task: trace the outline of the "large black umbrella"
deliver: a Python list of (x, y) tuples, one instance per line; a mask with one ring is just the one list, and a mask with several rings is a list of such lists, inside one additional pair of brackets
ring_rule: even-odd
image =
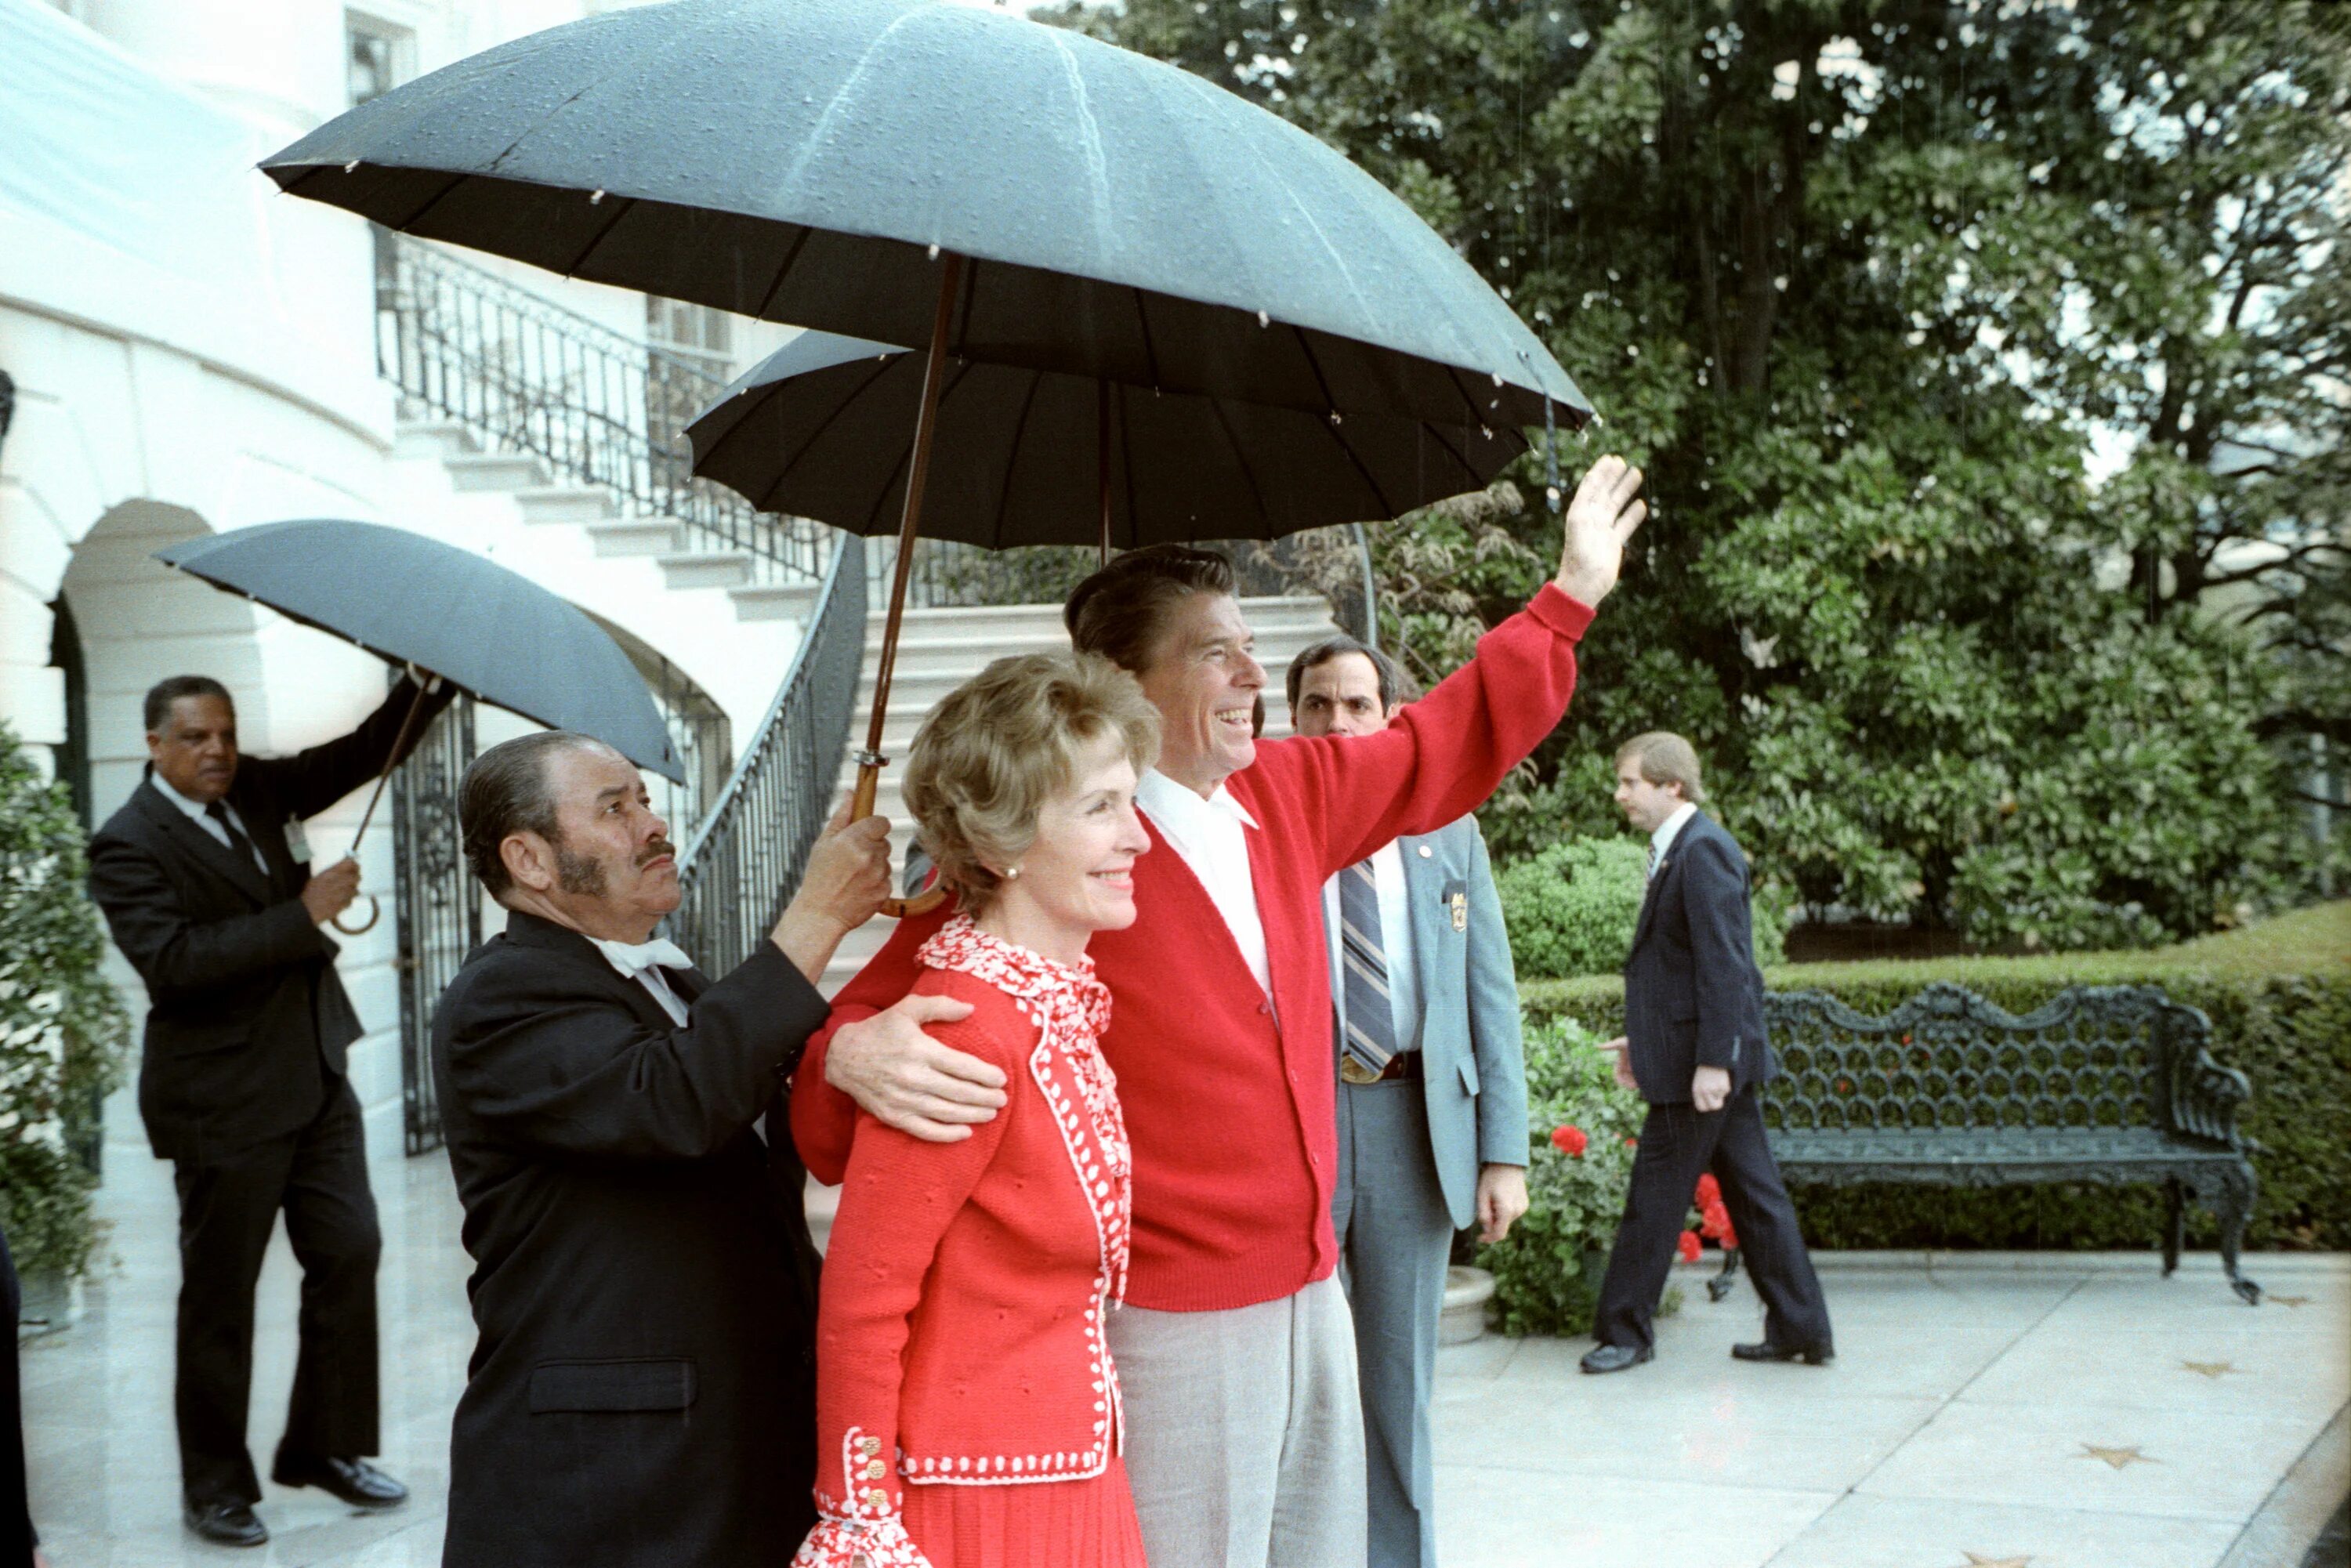
[[(1374, 181), (1305, 132), (1197, 77), (1068, 31), (947, 0), (683, 0), (591, 17), (486, 51), (353, 109), (264, 162), (280, 186), (417, 235), (451, 241), (598, 281), (883, 342), (928, 346), (904, 481), (900, 540), (855, 810), (870, 810), (941, 381), (949, 356), (1353, 418), (1378, 412), (1486, 429), (1589, 419), (1589, 405), (1540, 341), (1446, 242)], [(1097, 537), (1099, 508), (1075, 519), (1077, 543)]]
[[(549, 727), (588, 734), (611, 746), (632, 762), (682, 783), (685, 778), (663, 717), (641, 675), (614, 641), (575, 606), (502, 566), (418, 534), (365, 522), (318, 518), (262, 525), (195, 539), (156, 552), (156, 559), (312, 627), (349, 640), (384, 659), (440, 676), (479, 699)], [(422, 692), (392, 752), (400, 756), (421, 708)], [(354, 841), (363, 837), (390, 770), (371, 796)]]
[(1542, 423), (1547, 398), (1580, 425), (1589, 406), (1541, 343), (1447, 243), (1370, 176), (1303, 131), (1187, 71), (1018, 15), (938, 0), (683, 0), (590, 17), (484, 51), (350, 110), (264, 162), (280, 186), (424, 238), (447, 240), (585, 278), (886, 343), (927, 344), (947, 256), (971, 259), (950, 332), (959, 356), (1328, 412), (1385, 408), (1468, 425)]
[[(1214, 537), (1270, 538), (1322, 525), (1385, 518), (1486, 484), (1526, 446), (1515, 427), (1467, 429), (1379, 413), (1341, 417), (1200, 394), (1162, 393), (1106, 380), (953, 359), (943, 375), (933, 447), (935, 467), (920, 521), (923, 537), (994, 548), (1066, 543), (1095, 516), (1104, 549)], [(742, 376), (688, 427), (696, 474), (730, 485), (761, 510), (810, 517), (863, 536), (897, 531), (925, 356), (868, 340), (806, 331)]]

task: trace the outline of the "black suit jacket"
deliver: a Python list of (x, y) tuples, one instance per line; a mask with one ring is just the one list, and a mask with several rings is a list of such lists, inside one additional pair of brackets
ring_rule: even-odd
[[(141, 1113), (156, 1155), (202, 1164), (303, 1126), (322, 1108), (326, 1090), (346, 1072), (345, 1049), (362, 1030), (332, 965), (338, 947), (298, 901), (310, 875), (287, 847), (287, 824), (316, 814), (371, 781), (384, 769), (417, 690), (403, 679), (376, 712), (350, 734), (286, 758), (241, 758), (228, 800), (269, 866), (266, 874), (198, 826), (146, 779), (90, 841), (89, 885), (117, 945), (145, 982), (150, 1000), (139, 1089)], [(417, 728), (455, 693), (445, 690), (427, 700)]]
[(1650, 881), (1625, 967), (1625, 1022), (1631, 1066), (1646, 1100), (1656, 1104), (1689, 1103), (1691, 1080), (1699, 1065), (1723, 1068), (1731, 1073), (1734, 1092), (1769, 1080), (1775, 1071), (1763, 1017), (1763, 982), (1752, 951), (1750, 869), (1745, 855), (1729, 833), (1701, 810), (1684, 822)]
[(788, 1138), (765, 1147), (753, 1130), (828, 1005), (771, 943), (716, 984), (689, 970), (667, 975), (693, 1011), (681, 1030), (638, 981), (621, 976), (580, 935), (518, 912), (503, 935), (478, 947), (441, 998), (433, 1056), (450, 1158), (465, 1209), (464, 1242), (476, 1267), (468, 1287), (479, 1338), (453, 1426), (445, 1568), (780, 1567), (813, 1521), (813, 1257), (799, 1193), (804, 1177)]

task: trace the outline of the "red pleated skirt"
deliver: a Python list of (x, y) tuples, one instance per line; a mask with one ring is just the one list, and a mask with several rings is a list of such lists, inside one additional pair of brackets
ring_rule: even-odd
[(1092, 1479), (986, 1486), (907, 1484), (903, 1488), (904, 1528), (935, 1568), (1147, 1568), (1139, 1526), (1123, 1459), (1113, 1455), (1104, 1474)]

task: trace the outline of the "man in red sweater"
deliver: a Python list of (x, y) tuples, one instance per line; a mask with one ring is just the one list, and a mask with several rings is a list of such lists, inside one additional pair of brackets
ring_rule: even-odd
[[(1133, 1243), (1126, 1304), (1109, 1320), (1129, 1427), (1124, 1450), (1154, 1568), (1343, 1568), (1365, 1561), (1364, 1458), (1352, 1321), (1336, 1279), (1331, 1209), (1336, 1167), (1332, 1001), (1321, 896), (1325, 880), (1398, 836), (1429, 831), (1470, 811), (1562, 719), (1575, 681), (1575, 644), (1618, 576), (1625, 543), (1644, 517), (1639, 473), (1612, 455), (1593, 465), (1567, 510), (1560, 571), (1529, 605), (1481, 638), (1476, 657), (1379, 735), (1258, 743), (1250, 716), (1265, 683), (1222, 556), (1159, 546), (1125, 555), (1080, 586), (1065, 612), (1074, 644), (1134, 672), (1163, 719), (1161, 759), (1136, 791), (1155, 848), (1135, 863), (1137, 924), (1097, 937), (1091, 951), (1113, 1002), (1102, 1049), (1117, 1077), (1134, 1155)], [(942, 1123), (987, 1119), (967, 1102), (994, 1071), (976, 1061), (916, 1082), (847, 1047), (837, 1060), (818, 1040), (810, 1050), (829, 1084), (871, 1104), (924, 1105)], [(889, 1006), (910, 988), (914, 948), (946, 918), (944, 911), (903, 922), (884, 949), (836, 998), (835, 1024)], [(854, 1108), (835, 1093), (794, 1120), (804, 1159), (821, 1181), (840, 1179)]]

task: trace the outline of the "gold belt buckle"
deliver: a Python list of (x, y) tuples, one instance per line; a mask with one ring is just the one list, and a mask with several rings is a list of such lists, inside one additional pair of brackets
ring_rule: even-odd
[(1343, 1056), (1339, 1071), (1342, 1081), (1353, 1085), (1364, 1085), (1380, 1082), (1383, 1076), (1382, 1072), (1368, 1066), (1351, 1055)]

